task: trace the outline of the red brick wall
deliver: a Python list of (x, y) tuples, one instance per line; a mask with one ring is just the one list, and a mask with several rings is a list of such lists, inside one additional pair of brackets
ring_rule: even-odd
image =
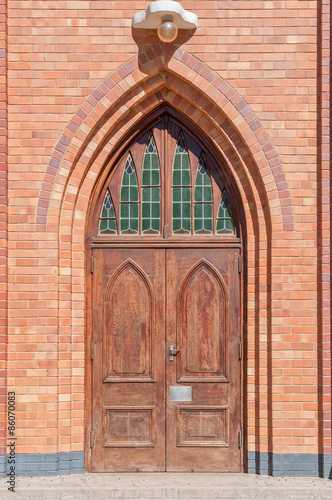
[(332, 383), (331, 372), (331, 355), (332, 351), (331, 324), (331, 234), (331, 124), (331, 0), (323, 0), (321, 7), (321, 38), (320, 55), (321, 69), (320, 78), (320, 105), (321, 113), (319, 125), (320, 140), (319, 145), (319, 188), (321, 199), (319, 206), (319, 211), (321, 238), (319, 247), (319, 270), (321, 274), (321, 289), (318, 306), (319, 310), (319, 320), (321, 327), (322, 356), (318, 358), (322, 365), (321, 379), (322, 425), (321, 435), (323, 439), (321, 452), (325, 454), (332, 454), (331, 417), (331, 387)]
[[(6, 423), (6, 395), (7, 341), (7, 329), (8, 325), (7, 318), (7, 232), (7, 216), (8, 206), (7, 189), (8, 173), (7, 169), (8, 163), (8, 137), (7, 114), (7, 0), (1, 0), (0, 3), (0, 422)], [(6, 434), (5, 425), (0, 426), (0, 456), (6, 452), (5, 445), (5, 438)]]
[[(131, 19), (134, 13), (147, 7), (149, 1), (23, 1), (8, 1), (8, 101), (9, 181), (8, 258), (9, 338), (8, 385), (18, 393), (20, 452), (38, 453), (84, 450), (84, 323), (85, 285), (84, 237), (87, 206), (92, 188), (103, 161), (102, 150), (96, 163), (89, 165), (91, 153), (100, 136), (93, 137), (76, 164), (72, 164), (83, 141), (110, 105), (116, 112), (108, 120), (110, 148), (135, 119), (155, 104), (153, 93), (165, 84), (138, 71), (132, 74), (118, 72), (114, 87), (108, 90), (112, 95), (97, 102), (85, 100), (109, 75), (146, 48), (139, 44), (156, 43), (156, 38), (133, 41)], [(317, 176), (319, 172), (317, 141), (318, 107), (317, 53), (318, 2), (314, 0), (262, 1), (222, 1), (182, 2), (183, 7), (198, 13), (199, 29), (181, 47), (225, 80), (249, 106), (261, 127), (255, 135), (232, 101), (232, 89), (218, 104), (218, 112), (224, 121), (223, 140), (216, 135), (216, 144), (221, 150), (232, 142), (231, 127), (243, 138), (243, 146), (236, 142), (227, 161), (237, 180), (247, 215), (248, 241), (247, 433), (248, 450), (279, 453), (317, 453), (319, 449), (318, 333), (319, 265), (317, 250)], [(274, 174), (270, 165), (262, 163), (270, 151), (256, 137), (269, 137), (283, 168)], [(169, 64), (173, 72), (190, 84), (191, 68), (172, 57)], [(187, 92), (171, 82), (160, 98), (175, 101), (176, 92)], [(137, 80), (141, 94), (124, 103), (119, 96), (127, 93)], [(112, 134), (112, 125), (131, 109), (136, 112)], [(191, 93), (197, 84), (204, 94), (210, 86), (204, 77), (192, 83)], [(328, 281), (323, 292), (324, 318), (328, 318)], [(328, 319), (324, 319), (323, 342), (330, 343)], [(326, 241), (322, 269), (324, 275), (329, 272)], [(328, 165), (324, 146), (322, 169), (327, 176)], [(286, 227), (293, 208), (294, 232)], [(211, 122), (211, 132), (216, 133), (217, 111)], [(327, 216), (324, 210), (324, 231), (329, 231)], [(324, 397), (325, 411), (329, 411), (330, 401)], [(326, 436), (324, 447), (328, 449), (330, 441)], [(277, 183), (286, 183), (278, 192)], [(207, 94), (207, 99), (214, 103), (214, 97)], [(188, 109), (182, 99), (178, 105)], [(288, 185), (290, 197), (284, 197)], [(324, 376), (330, 376), (326, 365)]]

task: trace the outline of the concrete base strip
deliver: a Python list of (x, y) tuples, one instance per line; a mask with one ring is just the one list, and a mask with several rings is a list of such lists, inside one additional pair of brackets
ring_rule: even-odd
[(138, 473), (134, 474), (125, 473), (121, 474), (89, 474), (60, 477), (17, 477), (15, 493), (7, 491), (5, 481), (0, 482), (0, 499), (31, 500), (98, 500), (115, 499), (130, 500), (143, 498), (158, 499), (164, 499), (207, 500), (211, 499), (236, 500), (244, 499), (267, 500), (287, 500), (291, 499), (312, 500), (332, 500), (332, 494), (331, 481), (318, 478), (278, 478), (245, 474), (177, 473)]

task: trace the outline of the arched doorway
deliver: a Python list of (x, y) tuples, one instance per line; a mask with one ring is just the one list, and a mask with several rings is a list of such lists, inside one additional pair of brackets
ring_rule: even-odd
[(88, 290), (88, 309), (91, 344), (91, 386), (88, 400), (91, 413), (91, 471), (241, 471), (243, 467), (242, 451), (241, 354), (241, 290), (240, 275), (242, 246), (239, 205), (230, 179), (206, 138), (170, 108), (165, 106), (122, 143), (117, 155), (113, 156), (97, 183), (90, 211), (88, 247), (91, 258), (91, 278)]

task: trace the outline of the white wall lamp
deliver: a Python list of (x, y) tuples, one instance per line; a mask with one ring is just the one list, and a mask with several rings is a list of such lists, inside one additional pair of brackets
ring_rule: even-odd
[(169, 43), (175, 40), (178, 34), (178, 29), (187, 30), (196, 29), (198, 25), (198, 19), (197, 15), (183, 9), (183, 7), (178, 2), (171, 0), (156, 0), (149, 5), (147, 9), (138, 13), (133, 16), (132, 25), (133, 28), (142, 29), (157, 29), (157, 33), (160, 40), (164, 42)]

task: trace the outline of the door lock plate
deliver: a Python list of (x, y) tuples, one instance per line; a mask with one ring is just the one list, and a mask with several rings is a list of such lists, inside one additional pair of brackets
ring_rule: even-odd
[(180, 349), (176, 349), (172, 344), (170, 347), (169, 345), (169, 361), (173, 361), (174, 360), (174, 356), (176, 356), (180, 351)]

